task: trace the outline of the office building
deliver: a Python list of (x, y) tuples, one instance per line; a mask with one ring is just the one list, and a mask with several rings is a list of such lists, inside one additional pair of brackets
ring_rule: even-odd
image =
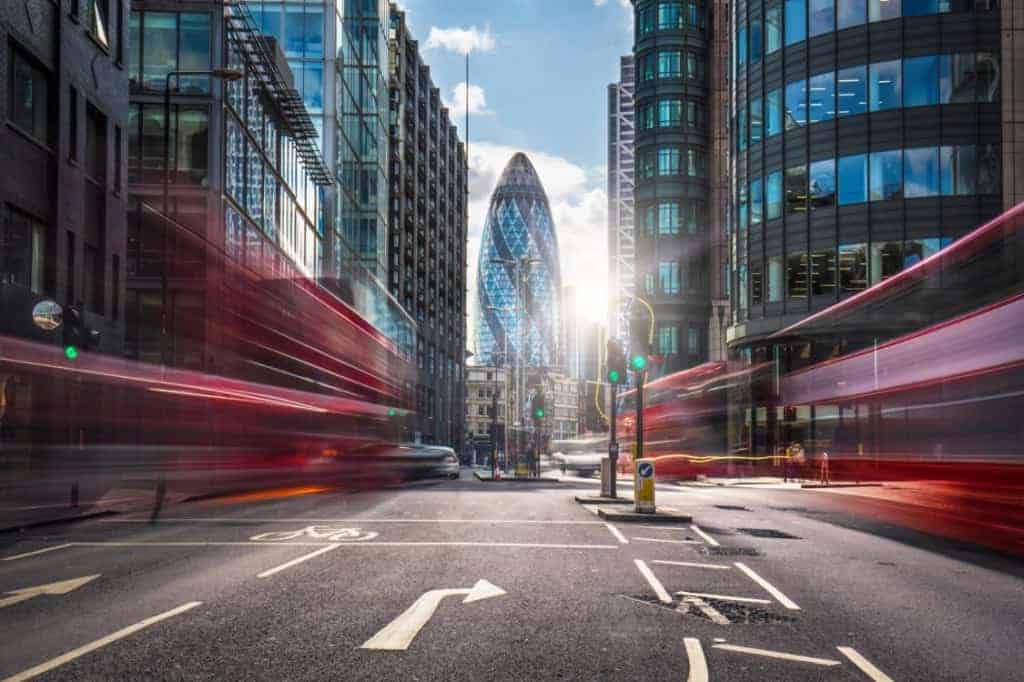
[(567, 285), (562, 287), (561, 294), (561, 330), (559, 346), (562, 355), (561, 366), (566, 374), (575, 379), (579, 379), (581, 357), (579, 320), (577, 313), (577, 291), (575, 285)]
[[(505, 368), (497, 367), (475, 366), (467, 369), (465, 388), (465, 425), (466, 443), (462, 451), (471, 450), (477, 463), (489, 463), (492, 450), (492, 442), (496, 442), (496, 449), (501, 453), (505, 453), (505, 443), (506, 415), (510, 409), (508, 401), (510, 394), (510, 375)], [(497, 405), (497, 412), (492, 414), (492, 408)]]
[(466, 307), (467, 167), (465, 147), (420, 54), (418, 44), (409, 33), (404, 13), (392, 4), (390, 37), (389, 126), (389, 164), (390, 198), (387, 280), (390, 291), (417, 323), (415, 346), (417, 369), (415, 434), (424, 442), (449, 445), (461, 452), (463, 435)]
[(735, 4), (734, 28), (733, 131), (734, 217), (731, 236), (734, 271), (733, 323), (728, 332), (729, 348), (750, 358), (769, 334), (887, 278), (942, 249), (1020, 198), (1013, 123), (1019, 115), (1020, 92), (1008, 86), (1021, 54), (1014, 30), (1007, 30), (1013, 3), (861, 0), (857, 2), (759, 0)]
[(620, 57), (620, 81), (608, 85), (608, 269), (609, 305), (607, 325), (613, 338), (625, 339), (628, 335), (628, 317), (626, 309), (635, 293), (635, 207), (634, 200), (635, 178), (635, 68), (633, 55)]

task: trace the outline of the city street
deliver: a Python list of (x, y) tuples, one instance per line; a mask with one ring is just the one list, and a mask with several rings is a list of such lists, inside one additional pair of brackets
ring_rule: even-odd
[(658, 503), (693, 515), (693, 524), (607, 524), (573, 495), (596, 493), (596, 482), (570, 478), (542, 483), (480, 482), (464, 469), (462, 479), (359, 493), (290, 491), (169, 505), (155, 523), (145, 514), (125, 514), (0, 536), (0, 621), (5, 638), (0, 654), (0, 679), (365, 679), (938, 680), (1022, 680), (1020, 636), (1024, 622), (1024, 570), (1019, 562), (994, 553), (861, 517), (835, 505), (836, 492), (772, 487), (658, 486)]

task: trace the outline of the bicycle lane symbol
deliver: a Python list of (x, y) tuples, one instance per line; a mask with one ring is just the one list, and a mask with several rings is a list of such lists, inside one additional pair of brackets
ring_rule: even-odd
[(251, 536), (250, 541), (261, 542), (286, 542), (305, 538), (330, 542), (362, 542), (371, 540), (378, 537), (379, 533), (372, 531), (363, 531), (358, 528), (340, 528), (316, 525), (292, 531), (274, 531)]

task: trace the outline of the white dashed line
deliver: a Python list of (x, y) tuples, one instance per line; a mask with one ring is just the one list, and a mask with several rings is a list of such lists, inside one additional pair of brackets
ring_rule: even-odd
[(185, 612), (199, 606), (202, 602), (190, 602), (171, 610), (136, 623), (36, 666), (23, 671), (5, 679), (3, 682), (22, 682), (38, 676), (63, 665), (89, 653), (150, 626)]
[(740, 562), (736, 562), (733, 564), (763, 588), (786, 608), (792, 610), (800, 610), (800, 607), (779, 590), (744, 564)]
[(631, 539), (638, 541), (671, 544), (701, 544), (700, 542), (692, 540), (676, 540), (656, 538), (640, 537), (634, 537)]
[(628, 544), (629, 542), (627, 538), (616, 528), (610, 523), (605, 523), (605, 525), (614, 537), (622, 544)]
[(652, 560), (651, 563), (686, 567), (710, 569), (721, 570), (731, 570), (730, 566), (700, 563), (663, 560)]
[(743, 597), (732, 596), (685, 591), (681, 591), (676, 594), (698, 597), (738, 602), (760, 604), (771, 604), (772, 602), (766, 599)]
[(37, 550), (16, 555), (5, 557), (1, 560), (6, 561), (12, 561), (30, 557), (65, 548), (73, 546), (72, 542), (58, 545)]
[(720, 543), (702, 530), (698, 526), (694, 524), (689, 527), (699, 536), (710, 546), (715, 547), (719, 547)]
[(841, 661), (831, 659), (827, 659), (803, 656), (781, 652), (747, 647), (728, 644), (713, 644), (713, 648), (766, 657), (799, 662), (809, 663), (822, 666), (834, 666), (841, 665)]
[(865, 658), (861, 654), (851, 647), (838, 646), (837, 649), (853, 663), (859, 669), (875, 682), (894, 682), (891, 678), (881, 671)]
[(703, 649), (698, 639), (694, 638), (684, 638), (684, 644), (689, 664), (689, 670), (687, 682), (708, 682), (709, 676), (706, 660), (704, 654)]
[(665, 588), (644, 561), (639, 559), (635, 559), (635, 564), (640, 572), (652, 588), (662, 603), (671, 604), (673, 600)]
[(258, 574), (257, 578), (264, 578), (269, 577), (298, 564), (338, 548), (342, 545), (337, 543), (328, 545), (306, 555), (304, 555), (281, 565)]

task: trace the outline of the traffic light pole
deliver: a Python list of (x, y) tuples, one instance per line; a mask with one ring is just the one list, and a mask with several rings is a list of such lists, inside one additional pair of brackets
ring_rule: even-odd
[(610, 426), (609, 455), (611, 466), (611, 470), (609, 486), (610, 498), (617, 498), (616, 484), (617, 480), (617, 466), (619, 447), (617, 439), (617, 384), (613, 383), (610, 386), (611, 405), (610, 412)]
[(633, 462), (635, 475), (636, 462), (643, 457), (643, 431), (644, 427), (643, 422), (643, 393), (646, 370), (635, 372), (637, 384), (636, 391), (636, 429), (634, 458)]

